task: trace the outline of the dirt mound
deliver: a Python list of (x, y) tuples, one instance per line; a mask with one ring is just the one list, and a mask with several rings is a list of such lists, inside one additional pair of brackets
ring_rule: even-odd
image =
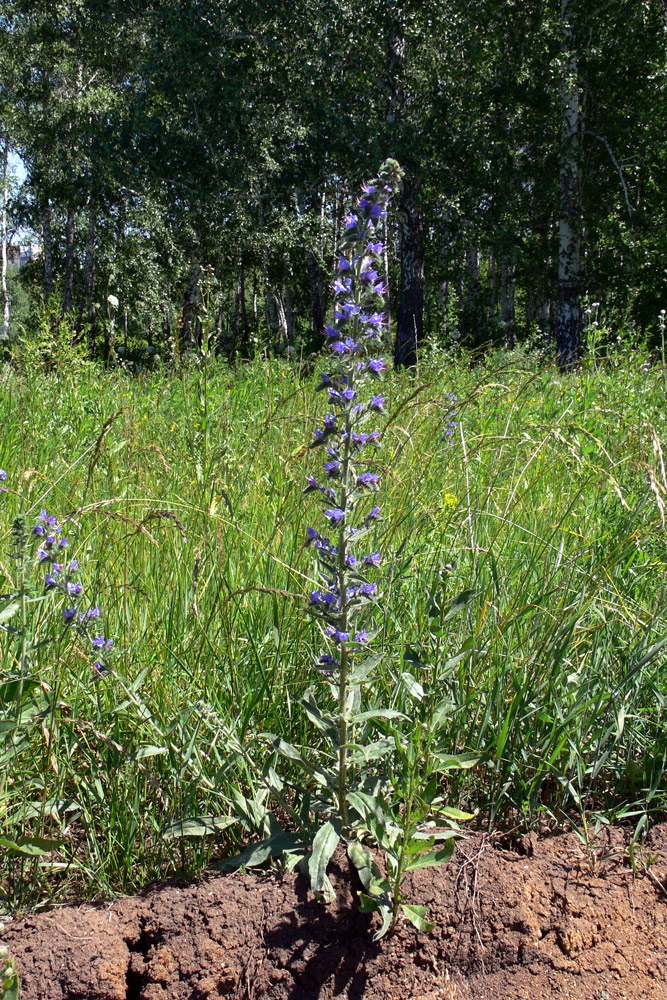
[(427, 936), (406, 925), (375, 945), (371, 940), (371, 919), (357, 912), (354, 882), (343, 856), (334, 860), (332, 879), (338, 891), (337, 902), (328, 908), (314, 902), (302, 877), (215, 876), (195, 882), (149, 888), (142, 896), (93, 906), (70, 907), (8, 923), (2, 938), (15, 957), (22, 978), (21, 1000), (208, 1000), (224, 996), (244, 1000), (408, 1000), (496, 1000), (568, 998), (572, 1000), (667, 1000), (667, 825), (653, 829), (648, 848), (660, 857), (647, 875), (635, 876), (625, 854), (626, 834), (619, 830), (608, 830), (591, 860), (573, 835), (523, 843), (521, 852), (502, 850), (481, 836), (463, 841), (447, 868), (418, 872), (406, 886), (410, 900), (427, 904), (437, 929)]

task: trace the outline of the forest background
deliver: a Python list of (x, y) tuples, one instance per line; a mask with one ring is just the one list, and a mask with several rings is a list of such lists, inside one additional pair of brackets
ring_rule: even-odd
[[(204, 299), (218, 353), (231, 357), (270, 351), (303, 354), (320, 347), (341, 220), (358, 185), (389, 154), (407, 170), (402, 197), (386, 233), (396, 362), (414, 365), (419, 342), (556, 346), (562, 365), (579, 357), (587, 319), (656, 336), (667, 295), (667, 74), (665, 0), (487, 0), (365, 3), (240, 0), (48, 0), (4, 0), (0, 5), (0, 149), (4, 165), (2, 245), (31, 241), (35, 252), (20, 270), (3, 256), (4, 344), (35, 326), (36, 302), (50, 300), (87, 351), (109, 362), (119, 358), (143, 364), (199, 346)], [(19, 155), (26, 177), (12, 181), (11, 163)]]

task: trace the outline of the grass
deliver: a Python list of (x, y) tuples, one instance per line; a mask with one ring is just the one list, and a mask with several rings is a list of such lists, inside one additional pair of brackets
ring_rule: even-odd
[[(31, 517), (45, 507), (67, 521), (92, 601), (103, 609), (105, 630), (121, 652), (109, 678), (96, 678), (85, 648), (59, 648), (55, 626), (32, 655), (31, 671), (39, 681), (17, 722), (16, 703), (0, 706), (0, 838), (43, 837), (55, 843), (3, 853), (2, 881), (15, 906), (132, 892), (149, 881), (179, 872), (194, 873), (253, 838), (264, 793), (262, 772), (274, 764), (257, 735), (270, 730), (305, 748), (315, 739), (298, 699), (314, 680), (310, 663), (319, 638), (305, 607), (313, 565), (303, 541), (316, 510), (302, 494), (305, 472), (317, 469), (320, 458), (306, 447), (323, 404), (313, 391), (314, 375), (279, 360), (229, 367), (218, 363), (133, 377), (74, 362), (67, 372), (4, 371), (0, 380), (0, 461), (10, 488), (0, 520), (0, 591), (7, 591), (14, 569), (8, 557), (10, 528), (19, 510)], [(476, 809), (478, 826), (521, 830), (543, 823), (573, 825), (586, 840), (590, 823), (628, 820), (639, 833), (665, 809), (666, 589), (667, 552), (661, 506), (667, 499), (662, 457), (667, 408), (660, 369), (644, 370), (641, 356), (622, 352), (564, 379), (533, 356), (497, 354), (480, 363), (436, 355), (424, 363), (418, 378), (392, 373), (384, 387), (390, 413), (379, 456), (384, 478), (381, 631), (374, 647), (385, 650), (378, 700), (415, 714), (406, 671), (447, 700), (438, 722), (440, 745), (480, 755), (478, 767), (442, 782), (449, 805)], [(459, 427), (452, 450), (441, 439), (446, 392), (456, 392)], [(15, 670), (13, 636), (3, 634), (0, 680)], [(210, 837), (178, 837), (169, 827), (195, 817)], [(473, 593), (462, 615), (448, 618), (446, 608), (465, 590)], [(211, 818), (231, 817), (240, 821), (216, 832)]]

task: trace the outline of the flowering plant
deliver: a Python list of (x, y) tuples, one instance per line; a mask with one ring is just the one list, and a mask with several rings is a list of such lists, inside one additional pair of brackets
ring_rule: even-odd
[[(324, 453), (322, 475), (309, 475), (305, 492), (318, 497), (323, 523), (308, 529), (306, 543), (317, 557), (317, 585), (307, 597), (322, 643), (313, 660), (317, 681), (303, 696), (303, 709), (320, 736), (305, 752), (273, 734), (262, 734), (289, 763), (289, 778), (285, 780), (267, 763), (265, 784), (297, 830), (286, 833), (275, 816), (264, 809), (260, 824), (265, 837), (223, 867), (255, 866), (280, 855), (288, 869), (298, 866), (309, 876), (315, 896), (328, 903), (335, 895), (326, 870), (334, 851), (342, 841), (366, 891), (360, 895), (362, 910), (381, 914), (376, 940), (393, 928), (401, 912), (423, 931), (429, 928), (424, 908), (403, 903), (400, 889), (407, 871), (445, 862), (451, 854), (456, 816), (449, 810), (450, 826), (434, 832), (428, 819), (439, 804), (439, 778), (447, 769), (470, 765), (433, 747), (437, 729), (419, 721), (413, 732), (409, 713), (375, 703), (376, 669), (384, 657), (367, 649), (375, 636), (371, 613), (382, 597), (375, 575), (383, 560), (375, 542), (383, 511), (374, 498), (381, 480), (371, 458), (381, 441), (380, 429), (372, 423), (385, 412), (385, 400), (378, 387), (386, 366), (379, 352), (387, 325), (383, 308), (386, 286), (379, 273), (384, 246), (377, 236), (391, 197), (401, 183), (402, 170), (395, 161), (387, 160), (374, 181), (364, 185), (354, 208), (346, 217), (336, 278), (333, 322), (324, 331), (330, 353), (316, 391), (326, 394), (330, 409), (315, 432), (310, 448)], [(383, 876), (366, 845), (368, 841), (384, 850), (388, 870)], [(293, 777), (295, 770), (307, 775), (302, 785)], [(424, 691), (413, 678), (411, 692)], [(256, 813), (258, 803), (252, 802), (245, 811)]]

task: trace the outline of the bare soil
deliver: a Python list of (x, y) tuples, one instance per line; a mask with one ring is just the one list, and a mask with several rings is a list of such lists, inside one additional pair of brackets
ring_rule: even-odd
[(314, 901), (302, 876), (215, 875), (195, 882), (152, 886), (140, 896), (103, 904), (67, 907), (9, 922), (2, 936), (21, 970), (22, 1000), (211, 1000), (222, 996), (242, 1000), (471, 1000), (667, 1000), (667, 824), (653, 829), (643, 852), (659, 858), (647, 871), (635, 875), (626, 854), (627, 832), (609, 829), (589, 855), (572, 834), (539, 841), (528, 837), (513, 851), (477, 835), (461, 843), (448, 867), (418, 872), (405, 887), (410, 901), (427, 904), (437, 929), (428, 936), (405, 924), (377, 944), (370, 941), (374, 918), (358, 914), (355, 880), (343, 855), (334, 857), (332, 879), (338, 891), (337, 902), (327, 908)]

